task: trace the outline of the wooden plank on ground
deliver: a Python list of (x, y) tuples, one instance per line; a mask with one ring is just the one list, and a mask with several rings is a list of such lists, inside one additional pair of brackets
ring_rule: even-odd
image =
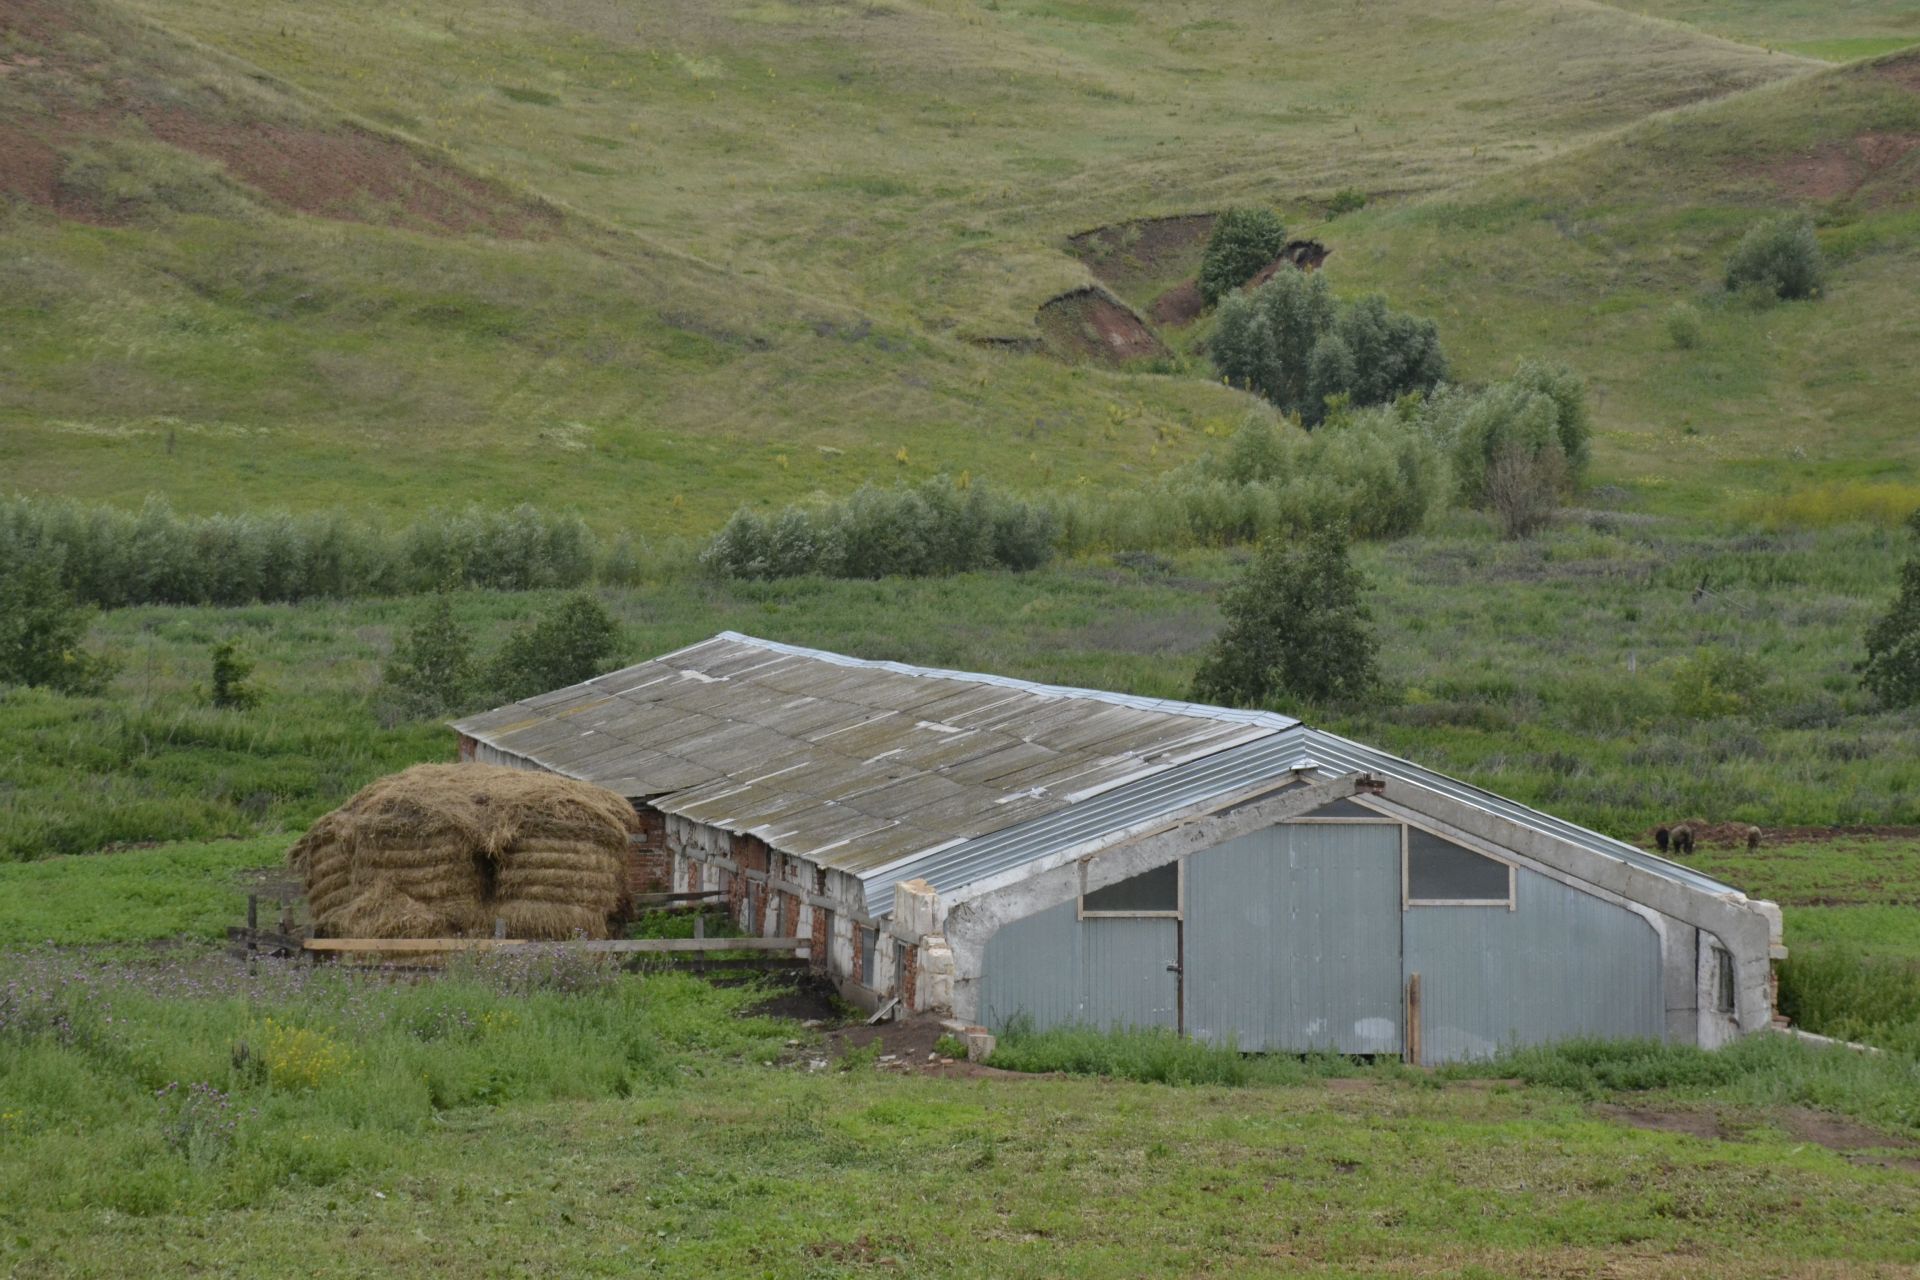
[(428, 954), (467, 951), (515, 950), (535, 947), (569, 951), (622, 954), (691, 953), (732, 951), (807, 952), (809, 942), (792, 938), (717, 938), (627, 939), (554, 942), (541, 942), (518, 939), (454, 938), (372, 939), (315, 938), (304, 940), (305, 950), (326, 953)]

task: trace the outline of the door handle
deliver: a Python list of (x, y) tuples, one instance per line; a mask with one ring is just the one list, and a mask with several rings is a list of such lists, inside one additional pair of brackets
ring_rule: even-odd
[(1183, 966), (1177, 964), (1170, 964), (1166, 966), (1166, 971), (1172, 973), (1178, 974), (1183, 972)]

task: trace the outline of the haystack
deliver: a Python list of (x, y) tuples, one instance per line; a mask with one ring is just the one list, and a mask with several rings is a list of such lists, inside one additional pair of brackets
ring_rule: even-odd
[(611, 791), (549, 773), (475, 764), (424, 765), (378, 780), (317, 822), (289, 852), (290, 865), (303, 878), (316, 931), (326, 937), (426, 937), (486, 935), (498, 918), (511, 938), (603, 937), (621, 896), (623, 859), (636, 821), (631, 804)]

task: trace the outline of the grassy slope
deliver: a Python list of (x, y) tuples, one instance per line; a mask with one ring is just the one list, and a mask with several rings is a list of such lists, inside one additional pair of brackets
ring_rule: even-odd
[[(0, 213), (10, 325), (0, 458), (21, 487), (103, 498), (163, 490), (188, 507), (350, 503), (397, 511), (436, 501), (546, 499), (652, 534), (706, 529), (740, 498), (844, 491), (863, 477), (968, 469), (1031, 485), (1122, 480), (1180, 458), (1205, 424), (1232, 421), (1247, 402), (1205, 381), (1104, 374), (975, 350), (959, 336), (1030, 332), (1034, 305), (1085, 274), (1059, 247), (1062, 234), (1114, 218), (1260, 197), (1297, 208), (1341, 185), (1424, 191), (1557, 153), (1651, 110), (1768, 81), (1806, 65), (1596, 6), (1525, 0), (1478, 8), (1399, 0), (1366, 23), (1324, 23), (1313, 6), (1014, 5), (764, 6), (721, 17), (705, 5), (419, 5), (370, 13), (343, 0), (276, 12), (217, 0), (138, 0), (137, 11), (247, 62), (123, 21), (124, 7), (83, 8), (81, 30), (27, 42), (47, 66), (0, 81), (23, 115), (99, 99), (107, 82), (185, 95), (210, 118), (280, 115), (337, 131), (334, 108), (243, 73), (252, 64), (521, 190), (531, 186), (577, 212), (538, 242), (438, 235), (375, 204), (366, 225), (294, 214), (228, 182), (181, 213), (150, 203), (121, 227), (95, 228), (28, 209)], [(1384, 22), (1408, 37), (1382, 47), (1372, 33)], [(176, 164), (165, 147), (141, 153), (147, 167)], [(1551, 58), (1560, 72), (1545, 80), (1525, 68)]]
[(1839, 62), (1887, 52), (1920, 42), (1920, 11), (1908, 0), (1849, 0), (1841, 5), (1823, 0), (1614, 0), (1621, 8), (1638, 13), (1662, 17), (1752, 45), (1786, 50), (1804, 56)]
[[(1920, 369), (1888, 355), (1920, 344), (1920, 323), (1908, 302), (1920, 285), (1920, 150), (1876, 165), (1873, 139), (1920, 133), (1920, 98), (1907, 60), (1896, 67), (1859, 65), (1665, 115), (1578, 154), (1400, 207), (1365, 211), (1336, 223), (1344, 249), (1329, 268), (1343, 288), (1378, 287), (1437, 317), (1467, 376), (1498, 376), (1518, 354), (1554, 354), (1583, 371), (1593, 381), (1601, 464), (1609, 478), (1631, 480), (1667, 510), (1713, 503), (1718, 511), (1756, 519), (1758, 501), (1785, 488), (1819, 481), (1912, 480), (1920, 459), (1909, 408), (1920, 393)], [(1727, 301), (1719, 283), (1724, 255), (1753, 220), (1781, 208), (1813, 213), (1834, 268), (1827, 296), (1814, 303), (1755, 310)], [(1675, 350), (1663, 321), (1682, 302), (1702, 312), (1704, 339), (1696, 350)]]
[[(187, 939), (210, 941), (224, 938), (226, 927), (243, 922), (247, 892), (246, 873), (278, 865), (289, 842), (283, 837), (271, 836), (250, 839), (169, 845), (77, 860), (55, 859), (23, 864), (0, 864), (0, 949), (47, 943), (65, 945)], [(262, 916), (271, 925), (270, 908)]]

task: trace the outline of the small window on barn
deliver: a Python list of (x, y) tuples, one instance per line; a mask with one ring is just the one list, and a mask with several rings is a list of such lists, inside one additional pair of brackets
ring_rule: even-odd
[(1085, 892), (1080, 901), (1080, 914), (1084, 917), (1177, 916), (1180, 911), (1180, 862), (1175, 861), (1103, 887)]
[(1511, 866), (1411, 825), (1406, 828), (1406, 897), (1409, 905), (1513, 905), (1513, 871)]
[(1712, 948), (1715, 1007), (1717, 1012), (1731, 1014), (1735, 1009), (1735, 970), (1731, 955), (1727, 950), (1716, 945)]

